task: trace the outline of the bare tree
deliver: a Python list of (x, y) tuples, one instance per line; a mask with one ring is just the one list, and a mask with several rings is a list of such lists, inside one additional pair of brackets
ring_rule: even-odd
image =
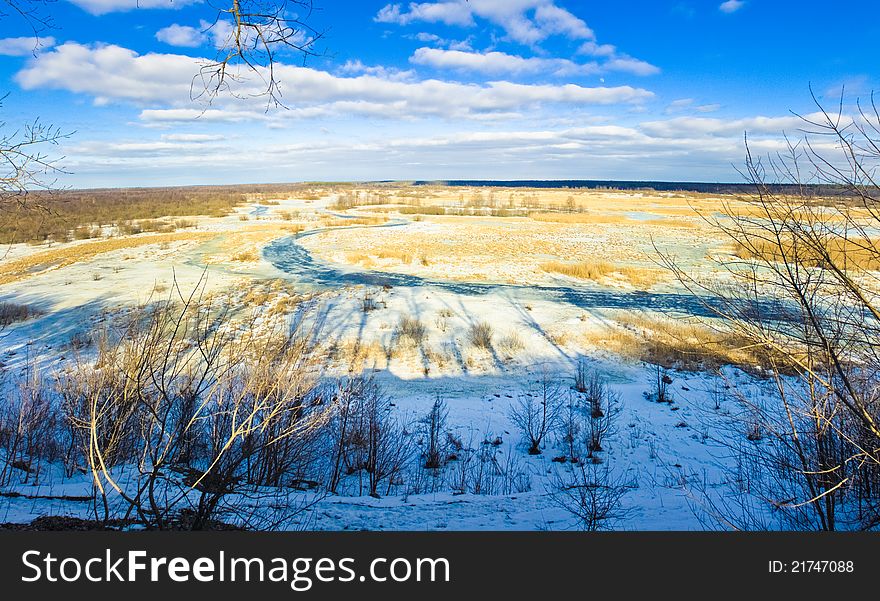
[(530, 391), (520, 394), (516, 403), (510, 409), (510, 419), (519, 427), (528, 443), (528, 453), (532, 455), (541, 454), (541, 448), (545, 438), (555, 425), (560, 405), (561, 386), (547, 366), (543, 364), (535, 387)]
[(247, 72), (257, 75), (263, 84), (260, 94), (266, 96), (270, 105), (283, 106), (281, 83), (276, 73), (276, 59), (287, 54), (297, 54), (303, 61), (317, 54), (316, 46), (325, 33), (308, 24), (315, 10), (313, 0), (215, 0), (216, 15), (207, 30), (214, 37), (218, 52), (215, 58), (204, 63), (194, 81), (201, 84), (192, 88), (194, 98), (204, 98), (210, 101), (226, 91), (237, 95), (236, 87), (229, 84), (240, 81)]
[[(179, 526), (185, 513), (187, 527), (208, 528), (228, 501), (234, 503), (259, 495), (259, 487), (290, 485), (282, 479), (297, 472), (292, 465), (305, 456), (303, 449), (327, 420), (329, 407), (316, 384), (316, 358), (312, 338), (299, 331), (271, 330), (262, 335), (240, 335), (224, 309), (215, 309), (202, 297), (200, 288), (186, 297), (176, 288), (177, 299), (154, 303), (136, 314), (122, 335), (105, 341), (95, 361), (73, 369), (62, 379), (61, 390), (69, 420), (80, 430), (84, 456), (103, 504), (105, 520), (110, 516), (109, 495), (122, 500), (127, 514), (148, 527), (162, 529)], [(255, 324), (246, 325), (245, 331), (256, 330)]]
[(747, 460), (761, 467), (751, 486), (757, 496), (776, 508), (784, 526), (801, 529), (875, 528), (880, 522), (878, 495), (880, 479), (880, 277), (880, 249), (875, 232), (880, 224), (880, 189), (874, 177), (880, 162), (880, 114), (872, 98), (867, 107), (858, 102), (848, 114), (842, 97), (836, 111), (830, 112), (815, 99), (819, 118), (803, 118), (803, 138), (795, 143), (787, 139), (787, 151), (762, 159), (747, 152), (744, 174), (753, 187), (751, 196), (725, 205), (722, 219), (707, 218), (736, 248), (732, 256), (718, 261), (725, 280), (692, 277), (679, 268), (672, 257), (663, 257), (666, 264), (715, 316), (714, 324), (746, 340), (774, 385), (765, 403), (741, 397), (745, 418), (741, 435), (749, 440)]
[(590, 463), (574, 464), (569, 475), (557, 473), (552, 485), (551, 496), (556, 503), (575, 517), (579, 529), (587, 531), (595, 531), (611, 529), (628, 515), (628, 511), (622, 506), (621, 501), (629, 489), (621, 478), (614, 476), (607, 465), (601, 466)]

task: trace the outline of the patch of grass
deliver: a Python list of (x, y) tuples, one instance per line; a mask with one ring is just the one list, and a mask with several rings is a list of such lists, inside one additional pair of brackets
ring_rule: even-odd
[(813, 248), (803, 245), (796, 246), (790, 242), (781, 243), (767, 239), (751, 240), (747, 246), (740, 242), (735, 247), (734, 254), (741, 259), (759, 259), (770, 262), (795, 261), (805, 266), (822, 267), (830, 260), (835, 265), (845, 270), (857, 269), (873, 271), (880, 271), (880, 240), (833, 238), (825, 249)]
[(38, 273), (44, 270), (65, 267), (78, 262), (87, 261), (102, 253), (152, 244), (160, 244), (181, 241), (198, 241), (210, 239), (218, 235), (206, 232), (189, 232), (185, 233), (157, 234), (131, 238), (117, 238), (101, 240), (39, 252), (13, 260), (0, 263), (0, 284), (9, 283)]
[(368, 217), (346, 218), (334, 218), (322, 219), (322, 224), (326, 227), (364, 226), (378, 225), (387, 222), (387, 217), (383, 216), (381, 217)]
[(710, 323), (706, 320), (688, 319), (673, 319), (640, 314), (628, 314), (617, 317), (614, 324), (600, 329), (591, 330), (584, 335), (583, 340), (589, 345), (610, 351), (628, 359), (650, 363), (664, 367), (693, 371), (716, 370), (725, 365), (732, 365), (750, 370), (766, 367), (767, 358), (748, 339), (728, 330), (720, 323)]
[(651, 287), (663, 279), (665, 274), (662, 270), (621, 265), (599, 260), (583, 261), (576, 263), (566, 263), (557, 261), (547, 262), (539, 265), (544, 272), (557, 273), (576, 278), (600, 282), (607, 278), (617, 276), (636, 287), (646, 289)]
[(247, 250), (232, 255), (231, 260), (235, 262), (255, 262), (259, 260), (259, 253), (255, 250)]

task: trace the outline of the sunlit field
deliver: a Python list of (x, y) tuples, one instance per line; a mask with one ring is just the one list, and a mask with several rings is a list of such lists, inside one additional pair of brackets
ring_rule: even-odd
[[(728, 467), (718, 463), (716, 436), (721, 418), (738, 414), (772, 385), (773, 355), (712, 312), (682, 277), (726, 283), (725, 265), (790, 251), (786, 246), (742, 246), (720, 233), (719, 224), (763, 217), (746, 195), (679, 191), (474, 187), (400, 184), (300, 184), (287, 186), (61, 193), (40, 199), (50, 223), (28, 222), (10, 237), (0, 265), (0, 321), (3, 327), (5, 384), (16, 400), (4, 413), (4, 424), (17, 419), (21, 436), (4, 435), (2, 484), (15, 489), (0, 520), (26, 523), (38, 515), (67, 515), (86, 520), (120, 520), (127, 502), (109, 495), (102, 519), (88, 501), (96, 464), (75, 450), (83, 428), (103, 432), (108, 471), (101, 477), (123, 490), (151, 476), (130, 452), (120, 420), (130, 419), (114, 399), (146, 373), (161, 393), (152, 412), (181, 411), (172, 400), (200, 381), (198, 394), (249, 417), (252, 450), (235, 456), (260, 470), (251, 493), (204, 488), (194, 471), (189, 490), (155, 515), (180, 527), (253, 526), (273, 503), (289, 508), (278, 528), (494, 529), (571, 528), (572, 513), (560, 492), (564, 478), (614, 478), (615, 505), (601, 517), (648, 529), (697, 529), (706, 515), (687, 490), (698, 481), (707, 500), (723, 488)], [(358, 463), (359, 443), (345, 434), (344, 417), (357, 410), (382, 420), (382, 466)], [(183, 512), (193, 495), (219, 495), (235, 509), (203, 516)], [(297, 442), (281, 449), (274, 440), (288, 439), (285, 428), (297, 428)], [(307, 412), (288, 425), (286, 402)], [(111, 414), (81, 403), (103, 397)], [(811, 206), (834, 208), (842, 201), (818, 198)], [(186, 211), (175, 200), (189, 197)]]

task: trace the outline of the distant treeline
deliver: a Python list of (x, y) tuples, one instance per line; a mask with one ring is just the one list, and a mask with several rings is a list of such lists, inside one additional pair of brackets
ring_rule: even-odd
[[(600, 180), (460, 180), (426, 181), (413, 181), (413, 185), (439, 185), (455, 187), (498, 187), (502, 188), (589, 189), (644, 190), (670, 192), (690, 192), (716, 194), (746, 194), (754, 191), (754, 185), (746, 183), (650, 181)], [(815, 196), (846, 196), (846, 190), (838, 186), (820, 185), (804, 186), (788, 184), (767, 185), (772, 192), (781, 194), (788, 193), (794, 194), (803, 191), (805, 187)]]
[(299, 184), (271, 185), (212, 186), (67, 190), (48, 193), (33, 192), (21, 202), (6, 202), (0, 209), (0, 243), (40, 242), (48, 240), (61, 241), (99, 237), (103, 228), (114, 227), (121, 233), (137, 233), (141, 231), (160, 231), (173, 230), (182, 224), (160, 219), (165, 217), (208, 216), (223, 216), (250, 198), (258, 198), (304, 190)]

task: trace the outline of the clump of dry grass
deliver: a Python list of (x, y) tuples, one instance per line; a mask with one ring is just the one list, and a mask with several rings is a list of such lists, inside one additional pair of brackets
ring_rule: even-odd
[(599, 260), (593, 260), (574, 263), (567, 263), (556, 261), (547, 262), (539, 265), (544, 272), (559, 273), (571, 277), (599, 282), (607, 278), (617, 275), (633, 286), (646, 289), (653, 286), (663, 279), (664, 275), (663, 270), (621, 265)]
[(500, 352), (509, 357), (513, 357), (524, 349), (525, 345), (519, 334), (515, 331), (512, 331), (501, 337), (498, 341), (497, 346)]
[(395, 329), (395, 337), (398, 341), (415, 345), (420, 345), (427, 337), (427, 327), (419, 319), (409, 315), (402, 315)]
[(378, 341), (365, 342), (360, 339), (349, 339), (334, 342), (331, 346), (328, 354), (329, 358), (336, 360), (343, 364), (353, 373), (359, 373), (365, 368), (376, 368), (380, 366), (388, 367), (389, 353)]
[(232, 255), (231, 260), (235, 262), (255, 262), (259, 260), (259, 253), (255, 250), (247, 250)]
[(469, 343), (474, 347), (488, 350), (492, 348), (493, 327), (487, 322), (481, 321), (472, 324), (468, 329), (467, 338)]

